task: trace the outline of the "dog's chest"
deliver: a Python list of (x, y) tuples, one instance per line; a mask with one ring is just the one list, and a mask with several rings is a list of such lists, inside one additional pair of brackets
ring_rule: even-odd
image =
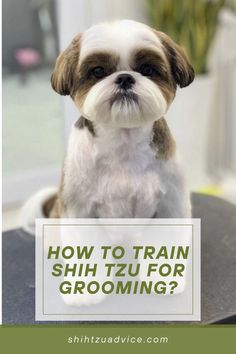
[(114, 164), (102, 166), (104, 165), (99, 166), (97, 170), (94, 171), (96, 175), (97, 181), (95, 185), (94, 192), (90, 197), (95, 201), (96, 207), (96, 212), (98, 217), (146, 217), (151, 216), (154, 214), (160, 191), (160, 183), (157, 172), (151, 163), (145, 167), (139, 166), (137, 161), (135, 162), (126, 161), (122, 166)]
[(164, 189), (163, 183), (160, 177), (160, 167), (150, 146), (148, 140), (132, 141), (132, 137), (120, 137), (120, 141), (111, 140), (102, 142), (102, 147), (88, 139), (90, 137), (82, 136), (72, 148), (74, 151), (69, 152), (69, 159), (67, 159), (66, 170), (65, 197), (67, 201), (69, 216), (74, 217), (124, 218), (125, 217), (152, 217), (155, 212), (160, 196)]

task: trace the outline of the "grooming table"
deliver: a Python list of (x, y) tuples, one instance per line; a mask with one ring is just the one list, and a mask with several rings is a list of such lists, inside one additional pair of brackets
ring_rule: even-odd
[[(202, 323), (208, 324), (213, 323), (232, 323), (236, 324), (236, 206), (233, 205), (221, 199), (193, 193), (192, 197), (193, 213), (193, 217), (197, 218), (201, 218), (201, 239), (202, 246), (201, 273), (201, 291)], [(3, 233), (3, 295), (2, 302), (3, 306), (2, 315), (3, 324), (34, 324), (38, 323), (43, 324), (65, 324), (65, 322), (36, 322), (34, 318), (35, 308), (35, 238), (27, 234), (20, 229), (8, 231)], [(71, 321), (66, 324), (76, 324)]]

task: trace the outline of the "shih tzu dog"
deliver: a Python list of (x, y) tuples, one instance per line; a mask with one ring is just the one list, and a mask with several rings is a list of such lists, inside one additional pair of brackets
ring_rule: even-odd
[[(128, 20), (123, 20), (110, 23), (101, 23), (76, 36), (71, 43), (58, 57), (51, 79), (53, 89), (61, 95), (70, 95), (81, 114), (81, 116), (72, 128), (62, 174), (61, 183), (58, 191), (46, 190), (38, 194), (26, 204), (33, 225), (35, 217), (75, 218), (181, 218), (190, 217), (191, 211), (189, 195), (176, 156), (176, 146), (164, 116), (173, 101), (177, 87), (186, 87), (194, 80), (194, 71), (182, 49), (165, 34), (140, 23)], [(30, 225), (29, 218), (24, 225)]]

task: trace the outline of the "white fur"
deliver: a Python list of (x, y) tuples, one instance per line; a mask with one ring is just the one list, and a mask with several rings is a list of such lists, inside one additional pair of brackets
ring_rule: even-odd
[[(151, 31), (149, 27), (143, 24), (128, 20), (123, 20), (111, 23), (104, 23), (93, 26), (84, 33), (82, 37), (79, 64), (90, 54), (98, 52), (106, 51), (118, 57), (117, 71), (102, 80), (93, 86), (88, 93), (84, 103), (75, 98), (75, 102), (83, 116), (92, 121), (103, 123), (118, 127), (134, 127), (139, 126), (146, 122), (156, 120), (165, 114), (167, 110), (167, 103), (160, 89), (153, 81), (137, 72), (134, 72), (131, 67), (133, 50), (148, 48), (154, 50), (164, 57), (162, 45), (158, 37)], [(111, 98), (118, 90), (116, 82), (117, 76), (123, 73), (130, 73), (136, 81), (131, 91), (138, 96), (138, 102), (132, 102), (126, 103), (116, 102), (110, 107)]]
[(19, 217), (19, 225), (27, 232), (32, 235), (35, 235), (35, 219), (38, 218), (45, 218), (45, 215), (43, 213), (42, 206), (45, 201), (57, 192), (57, 188), (53, 187), (49, 187), (42, 190), (41, 190), (35, 194), (26, 202), (21, 210)]
[[(153, 122), (165, 114), (168, 107), (167, 103), (159, 87), (149, 79), (134, 71), (130, 66), (130, 57), (133, 50), (140, 48), (152, 48), (163, 54), (162, 46), (157, 36), (145, 25), (131, 21), (125, 20), (110, 24), (106, 23), (94, 26), (85, 32), (82, 37), (80, 56), (80, 62), (89, 54), (105, 50), (119, 55), (119, 62), (117, 72), (100, 81), (92, 87), (82, 103), (75, 95), (75, 102), (84, 116), (94, 122), (95, 138), (85, 126), (82, 130), (73, 126), (70, 138), (64, 168), (65, 175), (62, 191), (62, 197), (66, 207), (66, 213), (61, 217), (78, 218), (176, 218), (191, 217), (190, 201), (179, 166), (176, 155), (166, 160), (156, 159), (156, 152), (151, 147)], [(131, 73), (136, 82), (131, 90), (138, 96), (138, 104), (134, 102), (125, 103), (116, 102), (110, 105), (111, 98), (117, 88), (115, 82), (117, 75), (125, 72)], [(35, 217), (42, 217), (42, 204), (54, 191), (42, 191), (26, 204), (23, 211), (23, 225), (27, 231), (32, 231)], [(89, 304), (91, 300), (86, 298), (81, 302), (73, 297), (69, 297), (66, 301), (70, 304)], [(93, 298), (96, 303), (103, 300)]]
[[(154, 151), (151, 147), (153, 122), (164, 115), (167, 111), (168, 105), (158, 85), (148, 78), (131, 69), (131, 55), (135, 49), (151, 48), (156, 50), (160, 55), (164, 55), (160, 40), (149, 27), (143, 24), (127, 20), (110, 23), (104, 23), (93, 26), (83, 34), (80, 52), (80, 64), (88, 54), (104, 51), (117, 55), (119, 59), (117, 71), (95, 84), (88, 93), (83, 104), (75, 98), (75, 102), (84, 116), (94, 122), (96, 137), (94, 138), (86, 128), (82, 129), (73, 128), (70, 139), (65, 166), (64, 190), (63, 195), (67, 208), (67, 217), (133, 218), (160, 217), (190, 217), (189, 195), (185, 190), (183, 179), (175, 156), (166, 161), (157, 159)], [(134, 101), (122, 103), (118, 101), (111, 105), (111, 98), (118, 89), (115, 83), (117, 76), (122, 73), (130, 73), (136, 81), (131, 91), (138, 95), (138, 104)]]
[(127, 63), (129, 54), (134, 48), (152, 47), (159, 50), (162, 54), (162, 46), (159, 39), (150, 29), (147, 25), (129, 20), (121, 20), (108, 23), (101, 23), (91, 27), (83, 33), (80, 54), (80, 62), (89, 54), (90, 54), (96, 50), (112, 52), (120, 55), (122, 64)]
[[(81, 109), (83, 116), (95, 122), (102, 123), (116, 127), (124, 127), (129, 128), (142, 125), (146, 122), (153, 121), (161, 117), (166, 113), (167, 107), (166, 101), (159, 87), (152, 81), (146, 77), (143, 76), (139, 73), (131, 71), (119, 71), (109, 76), (92, 87), (89, 92)], [(120, 102), (115, 102), (110, 108), (110, 98), (118, 90), (115, 83), (116, 77), (122, 73), (131, 73), (136, 82), (132, 90), (132, 92), (138, 96), (139, 104), (135, 102), (123, 104)]]
[(152, 122), (140, 128), (127, 129), (110, 127), (96, 124), (95, 129), (97, 133), (97, 138), (93, 139), (90, 132), (86, 129), (73, 128), (69, 143), (65, 167), (64, 191), (63, 195), (67, 208), (67, 217), (132, 218), (163, 217), (190, 217), (190, 206), (189, 199), (177, 161), (176, 156), (166, 161), (156, 159), (155, 153), (150, 146), (152, 135)]
[[(177, 160), (176, 156), (166, 161), (158, 160), (150, 146), (150, 142), (152, 138), (152, 123), (149, 122), (142, 127), (129, 129), (113, 127), (102, 124), (95, 124), (96, 138), (86, 129), (73, 128), (70, 137), (65, 165), (63, 198), (67, 207), (66, 214), (62, 217), (93, 218), (149, 218), (153, 217), (166, 218), (173, 218), (190, 217), (191, 211), (189, 198)], [(99, 293), (92, 296), (86, 295), (80, 296), (74, 295), (64, 296), (63, 299), (67, 305), (74, 306), (90, 305), (102, 302), (106, 297)], [(121, 242), (120, 235), (113, 235), (113, 242)], [(103, 275), (100, 271), (97, 276), (100, 281)], [(102, 264), (103, 260), (97, 257), (97, 262)]]

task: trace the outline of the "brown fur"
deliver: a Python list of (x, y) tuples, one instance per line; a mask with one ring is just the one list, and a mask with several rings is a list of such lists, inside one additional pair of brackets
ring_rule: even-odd
[(44, 217), (49, 217), (49, 216), (54, 205), (56, 201), (57, 197), (57, 195), (55, 194), (50, 197), (50, 198), (45, 201), (42, 208), (43, 208), (43, 214), (46, 216)]
[(52, 218), (62, 218), (65, 213), (66, 209), (66, 207), (64, 203), (62, 193), (63, 195), (64, 181), (64, 170), (62, 170), (60, 185), (58, 192), (53, 195), (48, 199), (45, 201), (42, 207), (45, 217)]
[(171, 72), (176, 84), (182, 88), (188, 86), (194, 79), (195, 74), (193, 68), (189, 62), (187, 57), (183, 49), (177, 44), (168, 36), (165, 33), (157, 31), (153, 29), (154, 32), (160, 39), (163, 45), (164, 50), (171, 67)]
[(87, 94), (91, 88), (96, 83), (102, 79), (95, 78), (92, 74), (92, 69), (98, 66), (104, 67), (107, 76), (108, 76), (115, 72), (117, 68), (118, 58), (116, 55), (105, 51), (97, 52), (87, 56), (82, 62), (79, 66), (76, 91), (75, 98), (79, 105), (82, 105)]
[(161, 118), (154, 122), (153, 129), (153, 136), (152, 141), (150, 145), (155, 150), (157, 158), (162, 160), (166, 160), (170, 158), (174, 155), (176, 148), (176, 144), (165, 119)]
[(75, 127), (79, 129), (82, 129), (87, 128), (93, 136), (96, 136), (94, 127), (93, 123), (89, 120), (85, 118), (82, 115), (75, 123)]
[(54, 90), (58, 93), (62, 95), (72, 95), (75, 90), (76, 80), (75, 81), (80, 49), (80, 43), (82, 35), (78, 34), (72, 41), (72, 42), (59, 56), (56, 61), (55, 67), (53, 73), (51, 77), (51, 83)]
[(61, 197), (57, 196), (52, 207), (51, 208), (47, 217), (52, 218), (62, 218), (64, 213), (64, 208), (63, 203)]
[[(68, 95), (77, 100), (78, 104), (82, 105), (85, 98), (88, 92), (93, 85), (100, 80), (91, 75), (91, 71), (95, 66), (103, 66), (108, 76), (117, 70), (118, 56), (105, 51), (101, 52), (97, 52), (87, 56), (78, 67), (81, 40), (82, 34), (78, 34), (72, 41), (72, 43), (61, 53), (57, 59), (51, 79), (52, 86), (55, 91), (62, 95)], [(143, 63), (147, 62), (153, 64), (157, 69), (157, 74), (153, 79), (159, 86), (169, 105), (175, 96), (176, 85), (183, 87), (187, 86), (194, 80), (194, 71), (188, 60), (186, 55), (181, 47), (176, 44), (171, 38), (162, 32), (152, 29), (161, 41), (165, 53), (165, 57), (154, 51), (149, 49), (142, 49), (136, 50), (134, 63), (133, 64), (135, 71)]]
[(58, 195), (59, 194), (56, 194), (54, 195), (44, 202), (43, 207), (43, 212), (46, 218), (59, 218), (63, 217), (64, 208), (61, 206), (63, 205), (62, 200)]
[[(92, 69), (97, 66), (102, 66), (105, 70), (108, 76), (117, 70), (118, 57), (108, 52), (98, 52), (90, 55), (83, 59), (82, 63), (78, 66), (82, 33), (74, 38), (72, 42), (58, 57), (51, 79), (52, 86), (55, 91), (62, 95), (70, 95), (80, 105), (82, 105), (87, 94), (93, 85), (101, 79), (95, 78), (92, 74)], [(184, 87), (189, 85), (194, 80), (194, 71), (187, 58), (182, 48), (172, 41), (172, 39), (165, 34), (152, 29), (162, 42), (164, 55), (150, 49), (140, 49), (135, 51), (133, 55), (132, 69), (137, 70), (144, 63), (151, 63), (157, 69), (155, 75), (151, 78), (160, 88), (169, 106), (175, 96), (176, 86)], [(150, 147), (155, 150), (157, 159), (166, 160), (170, 158), (174, 155), (176, 147), (175, 141), (164, 118), (162, 118), (154, 122), (153, 127), (153, 135)], [(64, 174), (63, 172), (58, 193), (53, 196), (46, 201), (43, 206), (43, 211), (46, 217), (59, 218), (63, 216), (66, 210), (66, 206), (63, 201)], [(82, 129), (87, 128), (93, 136), (96, 136), (93, 123), (82, 116), (75, 124), (75, 128)]]
[(156, 72), (151, 78), (160, 88), (166, 100), (168, 105), (172, 102), (175, 95), (176, 88), (176, 84), (173, 80), (171, 69), (169, 62), (166, 58), (156, 51), (151, 49), (140, 49), (135, 51), (134, 56), (134, 60), (133, 69), (139, 71), (140, 66), (143, 64), (151, 64), (155, 68)]
[[(156, 157), (162, 160), (166, 160), (170, 158), (174, 155), (176, 146), (175, 141), (172, 135), (165, 119), (162, 118), (154, 122), (153, 127), (153, 136), (152, 140), (150, 144), (151, 148), (153, 148), (156, 153)], [(66, 208), (65, 204), (64, 204), (62, 195), (64, 184), (64, 173), (62, 173), (61, 181), (60, 186), (58, 193), (50, 197), (43, 205), (43, 212), (45, 217), (52, 218), (60, 218), (64, 215)], [(91, 125), (89, 125), (93, 123), (82, 117), (74, 124), (80, 129), (86, 127), (89, 129), (93, 129)]]

